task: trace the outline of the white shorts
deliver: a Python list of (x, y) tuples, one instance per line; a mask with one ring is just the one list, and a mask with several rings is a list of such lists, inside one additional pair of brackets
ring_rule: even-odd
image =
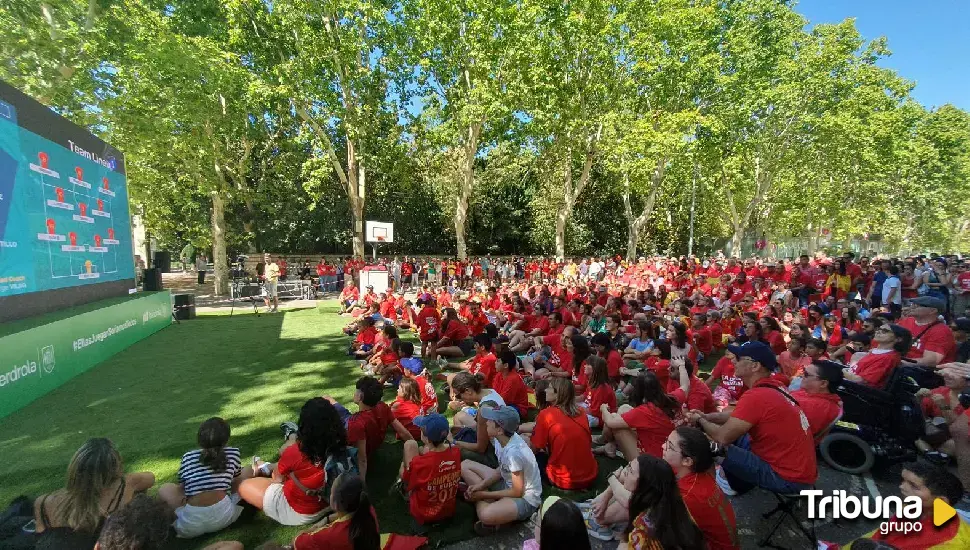
[(186, 504), (176, 509), (176, 519), (174, 526), (179, 538), (192, 538), (219, 531), (229, 526), (238, 519), (243, 509), (237, 505), (239, 501), (239, 494), (228, 495), (216, 504), (206, 507), (199, 507)]
[(263, 499), (263, 512), (272, 519), (283, 525), (292, 526), (298, 526), (311, 524), (318, 520), (323, 514), (326, 508), (320, 510), (318, 513), (310, 515), (298, 513), (292, 508), (286, 499), (283, 492), (283, 484), (279, 483), (273, 483), (268, 487)]
[(278, 293), (278, 281), (266, 281), (264, 288), (266, 297), (272, 298), (277, 297)]

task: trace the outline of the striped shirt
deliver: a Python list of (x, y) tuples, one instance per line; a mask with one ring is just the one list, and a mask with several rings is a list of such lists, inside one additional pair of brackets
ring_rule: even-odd
[(227, 468), (222, 472), (214, 472), (211, 468), (200, 464), (201, 450), (189, 451), (183, 455), (178, 472), (178, 478), (183, 485), (186, 498), (208, 491), (223, 490), (228, 491), (234, 478), (241, 474), (241, 457), (239, 449), (226, 446), (225, 451)]

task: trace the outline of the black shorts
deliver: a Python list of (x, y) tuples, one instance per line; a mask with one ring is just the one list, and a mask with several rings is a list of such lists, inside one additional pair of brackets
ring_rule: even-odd
[(472, 338), (467, 338), (460, 341), (457, 344), (464, 356), (468, 356), (472, 354), (474, 347), (474, 342)]

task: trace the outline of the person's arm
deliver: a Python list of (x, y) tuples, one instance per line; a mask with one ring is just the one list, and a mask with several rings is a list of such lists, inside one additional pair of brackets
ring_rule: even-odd
[(460, 448), (481, 454), (485, 453), (488, 447), (489, 441), (487, 432), (486, 422), (480, 413), (476, 417), (476, 424), (477, 438), (475, 443), (471, 443), (460, 441), (455, 442)]
[[(510, 492), (509, 490), (497, 491), (487, 491), (486, 489), (502, 479), (501, 469), (497, 467), (489, 477), (476, 484), (469, 487), (466, 496), (467, 500), (473, 501), (488, 499), (498, 499), (503, 497), (493, 496), (502, 493)], [(518, 474), (522, 484), (522, 493), (512, 498), (517, 498), (524, 494), (524, 478), (521, 471), (513, 473), (513, 489), (514, 487), (516, 474)]]
[(931, 368), (937, 368), (944, 359), (944, 355), (940, 353), (928, 350), (923, 350), (923, 356), (909, 363), (909, 364), (919, 366)]
[[(497, 491), (487, 491), (483, 490), (474, 492), (471, 499), (474, 501), (486, 499), (492, 500), (496, 500), (504, 498), (522, 498), (525, 493), (525, 480), (523, 470), (511, 472), (512, 480), (512, 486), (506, 489)], [(501, 478), (500, 470), (498, 470), (498, 478), (484, 487), (490, 486)]]
[(689, 395), (690, 387), (691, 383), (690, 376), (687, 371), (686, 367), (682, 364), (679, 369), (679, 373), (680, 389), (683, 391), (684, 399), (685, 404)]
[(620, 413), (611, 413), (607, 404), (603, 403), (600, 408), (603, 424), (612, 429), (629, 429), (630, 427), (623, 418)]
[(724, 425), (731, 416), (730, 412), (723, 412), (717, 412), (702, 414), (700, 416), (709, 422), (718, 425)]
[(714, 441), (723, 445), (731, 444), (751, 429), (752, 424), (734, 417), (730, 417), (723, 425), (719, 425), (706, 419), (703, 415), (698, 421), (698, 426)]
[(616, 475), (610, 475), (608, 479), (609, 490), (612, 492), (613, 497), (616, 501), (618, 503), (628, 508), (630, 498), (632, 494), (619, 480)]
[(139, 473), (128, 474), (126, 477), (126, 482), (131, 489), (135, 494), (144, 492), (154, 486), (155, 482), (155, 475), (151, 472), (137, 472)]
[(356, 444), (359, 475), (362, 480), (366, 481), (366, 479), (368, 464), (366, 442), (366, 438), (361, 438)]
[(406, 441), (414, 439), (410, 432), (407, 430), (399, 420), (396, 419), (391, 422), (391, 425), (397, 435), (402, 441)]

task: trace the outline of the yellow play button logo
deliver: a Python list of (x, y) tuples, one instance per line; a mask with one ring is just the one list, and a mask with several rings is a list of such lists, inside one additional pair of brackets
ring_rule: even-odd
[(956, 510), (951, 506), (941, 499), (938, 498), (934, 500), (933, 511), (934, 525), (938, 527), (946, 523), (956, 515)]

